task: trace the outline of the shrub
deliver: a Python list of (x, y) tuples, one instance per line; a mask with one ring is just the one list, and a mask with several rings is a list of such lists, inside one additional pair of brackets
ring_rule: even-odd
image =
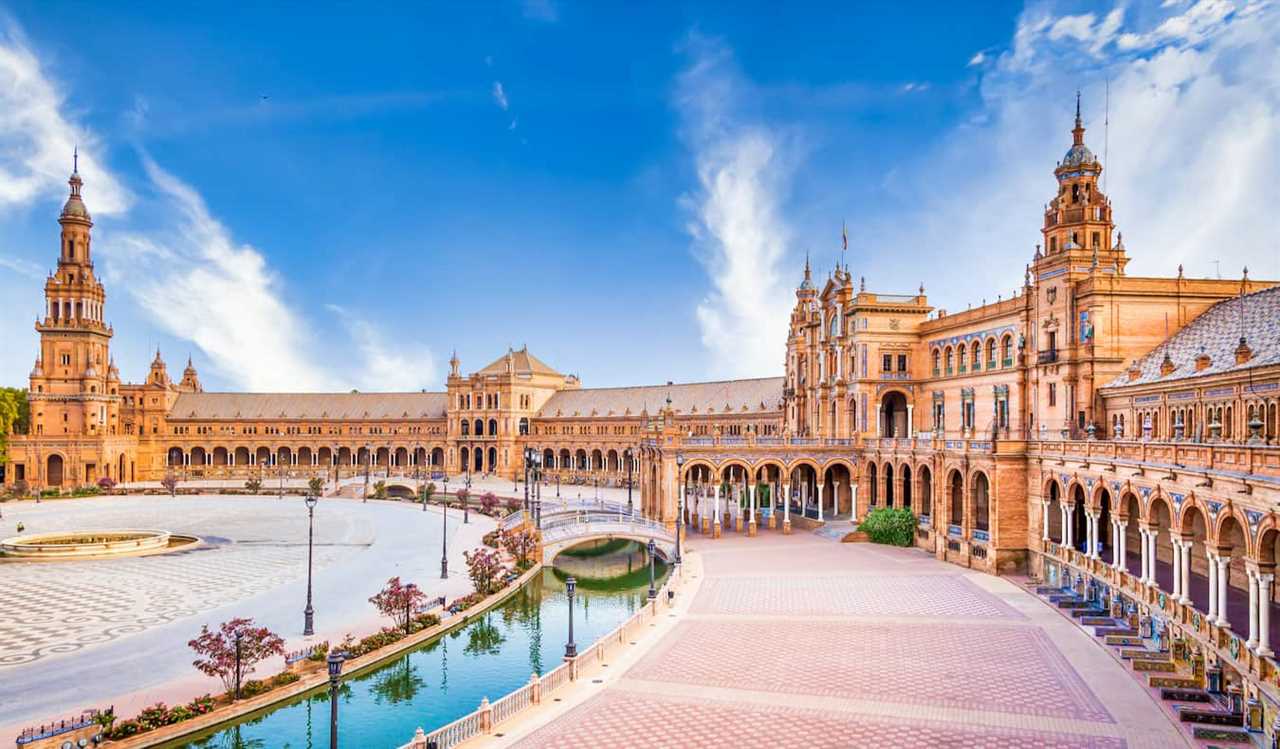
[(329, 641), (325, 641), (314, 646), (311, 653), (307, 656), (308, 660), (323, 662), (326, 661), (328, 653), (330, 649), (330, 645)]
[(872, 542), (898, 546), (911, 546), (914, 542), (914, 537), (917, 521), (915, 516), (910, 509), (880, 507), (871, 511), (859, 525), (859, 529), (866, 532)]
[(108, 476), (104, 476), (98, 479), (97, 484), (98, 488), (104, 491), (109, 491), (115, 488), (117, 484), (116, 480)]
[(491, 548), (497, 548), (502, 544), (503, 534), (502, 529), (500, 528), (485, 534), (482, 538), (482, 544)]
[[(217, 631), (210, 631), (207, 625), (202, 626), (200, 635), (187, 643), (200, 657), (192, 664), (203, 673), (221, 679), (227, 692), (238, 698), (246, 692), (241, 683), (246, 675), (252, 672), (257, 664), (273, 656), (284, 654), (284, 640), (266, 627), (255, 627), (252, 619), (236, 618), (223, 623)], [(237, 686), (241, 686), (241, 695), (236, 695)]]
[(509, 514), (516, 512), (522, 508), (522, 500), (513, 497), (506, 500), (506, 508)]
[(419, 631), (424, 629), (428, 629), (437, 625), (441, 622), (438, 615), (429, 613), (423, 613), (415, 616), (413, 621), (416, 626), (415, 631)]
[(526, 528), (522, 530), (504, 535), (504, 544), (506, 549), (523, 569), (531, 565), (531, 558), (538, 545), (537, 535), (531, 530)]
[(376, 499), (385, 499), (387, 496), (387, 486), (385, 481), (380, 480), (374, 483), (373, 488), (374, 492), (372, 496)]
[(381, 614), (390, 618), (408, 633), (414, 611), (426, 601), (427, 595), (414, 583), (402, 584), (400, 578), (396, 576), (389, 579), (383, 589), (377, 594), (369, 599)]
[(125, 720), (116, 723), (110, 731), (109, 738), (113, 740), (127, 738), (143, 732), (145, 729), (137, 720)]
[(262, 487), (262, 481), (258, 478), (251, 478), (245, 482), (245, 489), (251, 493), (259, 493)]
[(270, 683), (271, 688), (277, 688), (299, 681), (302, 676), (293, 672), (285, 671), (277, 674), (271, 678)]
[(206, 714), (212, 711), (216, 705), (215, 699), (210, 695), (207, 694), (194, 699), (186, 705), (186, 709), (191, 712), (193, 716)]
[(251, 679), (244, 683), (241, 690), (241, 697), (247, 699), (260, 695), (269, 691), (271, 687), (261, 680), (255, 679)]
[(480, 499), (482, 512), (487, 515), (493, 515), (498, 503), (498, 499), (493, 492), (485, 492)]
[(313, 477), (308, 482), (308, 486), (309, 490), (313, 496), (320, 496), (323, 492), (325, 481), (319, 477)]

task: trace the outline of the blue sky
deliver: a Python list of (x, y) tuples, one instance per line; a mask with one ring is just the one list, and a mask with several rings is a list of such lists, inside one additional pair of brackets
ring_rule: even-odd
[(192, 354), (209, 389), (438, 389), (454, 347), (469, 371), (524, 343), (549, 363), (599, 386), (781, 373), (786, 317), (806, 251), (822, 275), (837, 261), (841, 221), (849, 226), (851, 270), (877, 291), (907, 291), (924, 282), (934, 304), (954, 310), (1014, 290), (1039, 238), (1039, 209), (1054, 189), (1050, 171), (1067, 147), (1075, 89), (1083, 89), (1090, 146), (1102, 153), (1105, 91), (1110, 80), (1109, 187), (1135, 274), (1212, 274), (1280, 277), (1280, 214), (1265, 202), (1280, 175), (1280, 25), (1274, 5), (1263, 2), (1044, 3), (938, 7), (692, 3), (660, 7), (548, 0), (363, 11), (302, 5), (248, 9), (147, 4), (15, 3), (0, 13), (0, 125), (0, 383), (22, 384), (33, 360), (42, 278), (56, 257), (56, 223), (73, 145), (78, 142), (118, 362), (126, 379), (140, 379), (157, 344), (175, 370)]

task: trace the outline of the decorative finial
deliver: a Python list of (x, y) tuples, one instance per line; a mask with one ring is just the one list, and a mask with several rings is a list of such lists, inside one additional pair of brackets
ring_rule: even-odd
[(922, 281), (919, 287), (919, 295), (924, 297), (925, 293), (925, 286), (923, 281)]
[(860, 292), (865, 292), (865, 276), (860, 276)]
[(73, 149), (73, 174), (78, 173), (78, 143)]

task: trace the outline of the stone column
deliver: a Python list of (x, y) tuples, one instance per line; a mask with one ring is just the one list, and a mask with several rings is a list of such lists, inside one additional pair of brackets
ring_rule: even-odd
[(1181, 561), (1181, 593), (1179, 602), (1185, 605), (1191, 605), (1192, 601), (1190, 594), (1191, 564), (1190, 564), (1193, 542), (1189, 540), (1183, 540), (1181, 546), (1180, 563)]
[(1272, 586), (1275, 574), (1259, 572), (1257, 576), (1259, 596), (1258, 637), (1256, 652), (1259, 656), (1266, 657), (1272, 656), (1273, 652), (1269, 646), (1270, 611), (1272, 603)]
[(1207, 620), (1210, 622), (1216, 622), (1218, 613), (1218, 576), (1216, 572), (1218, 556), (1212, 551), (1207, 551), (1208, 567), (1207, 572), (1209, 593), (1208, 598), (1208, 603)]
[(824, 485), (821, 479), (817, 485), (817, 498), (818, 520), (823, 522), (823, 493)]
[(713, 538), (720, 538), (722, 531), (720, 508), (719, 503), (720, 495), (719, 486), (714, 486), (713, 505), (713, 520), (711, 534)]
[(1255, 571), (1249, 567), (1245, 567), (1248, 578), (1249, 606), (1249, 616), (1248, 637), (1245, 644), (1251, 650), (1256, 646), (1258, 639), (1257, 625), (1259, 616), (1259, 586)]
[(907, 412), (906, 437), (914, 437), (915, 433), (913, 426), (913, 404), (908, 401), (907, 408)]
[(1042, 526), (1042, 540), (1047, 542), (1051, 540), (1049, 531), (1050, 527), (1050, 504), (1048, 501), (1044, 501), (1042, 515), (1043, 519)]
[(1119, 556), (1119, 570), (1127, 570), (1127, 524), (1117, 520)]
[(791, 522), (789, 518), (790, 494), (790, 484), (783, 484), (783, 494), (782, 498), (783, 506), (783, 534), (788, 536), (791, 532)]
[(1088, 557), (1096, 560), (1100, 558), (1098, 551), (1100, 533), (1099, 535), (1100, 516), (1095, 513), (1090, 513), (1087, 518), (1089, 529), (1089, 539), (1088, 543), (1089, 549)]
[(1218, 602), (1216, 624), (1225, 629), (1231, 627), (1226, 615), (1227, 602), (1229, 587), (1229, 565), (1231, 558), (1227, 556), (1220, 556), (1217, 560), (1217, 575), (1218, 579), (1217, 586)]
[(758, 529), (758, 522), (756, 516), (756, 487), (753, 483), (749, 483), (747, 489), (748, 494), (749, 516), (747, 526), (748, 536), (753, 537), (757, 535)]
[(1150, 548), (1148, 543), (1149, 535), (1148, 529), (1139, 527), (1140, 536), (1141, 572), (1139, 582), (1144, 585), (1149, 584), (1151, 577), (1150, 552)]
[(1064, 515), (1063, 530), (1063, 535), (1064, 545), (1070, 548), (1074, 548), (1073, 525), (1071, 521), (1074, 511), (1074, 503), (1064, 505), (1063, 517)]

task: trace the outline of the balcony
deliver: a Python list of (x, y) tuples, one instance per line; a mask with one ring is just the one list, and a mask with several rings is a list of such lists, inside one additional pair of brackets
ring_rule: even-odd
[(1037, 357), (1037, 364), (1050, 364), (1058, 361), (1058, 353), (1056, 349), (1050, 349), (1050, 350), (1038, 352)]

